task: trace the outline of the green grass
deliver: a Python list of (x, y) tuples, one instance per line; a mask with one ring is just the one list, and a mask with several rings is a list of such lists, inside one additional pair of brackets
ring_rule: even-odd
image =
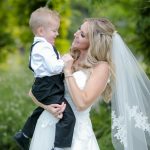
[[(0, 65), (0, 149), (3, 150), (19, 150), (15, 143), (12, 139), (12, 137), (18, 130), (22, 128), (27, 118), (36, 106), (35, 105), (29, 97), (28, 92), (31, 87), (33, 80), (33, 76), (31, 72), (28, 68), (27, 65), (28, 58), (25, 56), (21, 56), (17, 54), (17, 55), (10, 56), (9, 60), (7, 63), (3, 64)], [(111, 124), (110, 119), (110, 111), (105, 103), (102, 103), (99, 109), (100, 109), (99, 112), (93, 110), (91, 114), (91, 118), (93, 123), (93, 127), (100, 146), (101, 150), (113, 150), (111, 142), (111, 132), (110, 128)]]
[(0, 138), (0, 149), (3, 150), (17, 150), (17, 149), (16, 145), (12, 139), (12, 137), (16, 131), (18, 131), (23, 125), (25, 121), (35, 106), (33, 102), (31, 100), (28, 95), (28, 92), (31, 86), (33, 80), (32, 75), (28, 69), (21, 61), (19, 62), (15, 61), (19, 58), (13, 56), (13, 61), (9, 60), (8, 64), (5, 64), (6, 67), (3, 66), (5, 65), (1, 65), (0, 74)]

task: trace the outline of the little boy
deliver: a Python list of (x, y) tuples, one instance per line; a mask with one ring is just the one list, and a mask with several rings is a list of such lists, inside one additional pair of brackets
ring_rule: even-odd
[[(60, 150), (66, 147), (71, 147), (72, 137), (73, 137), (73, 133), (75, 122), (75, 117), (71, 108), (68, 103), (64, 98), (64, 87), (62, 71), (64, 66), (64, 63), (62, 59), (61, 60), (59, 54), (54, 46), (55, 39), (58, 34), (58, 31), (60, 23), (60, 19), (58, 13), (47, 8), (43, 7), (36, 10), (32, 13), (30, 19), (29, 24), (35, 37), (34, 36), (34, 41), (31, 47), (30, 56), (29, 67), (34, 73), (35, 80), (32, 88), (32, 92), (36, 99), (42, 103), (47, 105), (54, 104), (62, 104), (62, 102), (66, 102), (66, 107), (63, 114), (63, 118), (56, 125), (56, 130), (54, 146), (55, 150), (59, 149)], [(29, 150), (29, 139), (32, 138), (35, 127), (37, 120), (44, 109), (39, 107), (34, 110), (32, 114), (27, 120), (22, 130), (15, 134), (14, 138), (20, 147), (24, 150)], [(64, 139), (65, 136), (65, 141)]]

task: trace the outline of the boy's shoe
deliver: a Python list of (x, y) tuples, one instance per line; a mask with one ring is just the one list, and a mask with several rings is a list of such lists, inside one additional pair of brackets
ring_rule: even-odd
[(18, 145), (21, 149), (22, 150), (29, 150), (29, 147), (30, 139), (25, 137), (23, 134), (24, 133), (20, 131), (16, 133), (13, 138), (14, 138), (14, 139)]

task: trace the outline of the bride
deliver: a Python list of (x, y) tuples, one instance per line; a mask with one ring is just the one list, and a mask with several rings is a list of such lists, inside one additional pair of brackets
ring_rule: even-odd
[[(116, 150), (148, 150), (150, 147), (150, 117), (149, 119), (150, 113), (149, 109), (150, 103), (150, 82), (146, 75), (138, 65), (137, 61), (124, 43), (112, 24), (109, 20), (102, 18), (100, 19), (92, 18), (90, 19), (86, 19), (79, 29), (74, 35), (75, 36), (71, 50), (71, 55), (67, 54), (63, 56), (65, 63), (64, 73), (65, 75), (65, 97), (70, 104), (74, 112), (76, 119), (76, 126), (75, 124), (73, 139), (71, 148), (64, 148), (64, 150), (99, 150), (99, 147), (93, 131), (91, 121), (89, 115), (92, 106), (97, 100), (101, 95), (107, 103), (111, 98), (112, 108), (112, 136), (113, 144)], [(47, 111), (45, 110), (41, 115), (38, 120), (29, 150), (51, 150), (53, 146), (55, 131), (55, 125), (58, 121), (58, 117), (56, 117)], [(44, 106), (38, 103), (31, 92), (30, 95), (35, 103), (42, 107)], [(54, 112), (55, 116), (56, 116), (61, 114)]]

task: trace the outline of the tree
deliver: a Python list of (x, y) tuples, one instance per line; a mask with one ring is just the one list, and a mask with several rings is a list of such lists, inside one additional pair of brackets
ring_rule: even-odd
[(148, 67), (146, 67), (146, 70), (149, 75), (150, 75), (150, 67), (149, 69), (150, 63), (150, 58), (149, 60), (150, 56), (150, 18), (149, 20), (150, 16), (150, 2), (148, 1), (141, 1), (139, 5), (139, 18), (137, 24), (137, 35), (139, 39), (139, 53), (143, 55), (144, 56), (143, 61), (145, 61)]
[(1, 38), (0, 43), (0, 62), (4, 61), (7, 57), (8, 52), (11, 52), (12, 50), (11, 46), (10, 48), (9, 45), (13, 43), (13, 40), (10, 33), (9, 33), (7, 29), (8, 17), (7, 10), (8, 8), (5, 1), (1, 1), (0, 10), (1, 10), (0, 17), (1, 26), (0, 29), (0, 40)]

